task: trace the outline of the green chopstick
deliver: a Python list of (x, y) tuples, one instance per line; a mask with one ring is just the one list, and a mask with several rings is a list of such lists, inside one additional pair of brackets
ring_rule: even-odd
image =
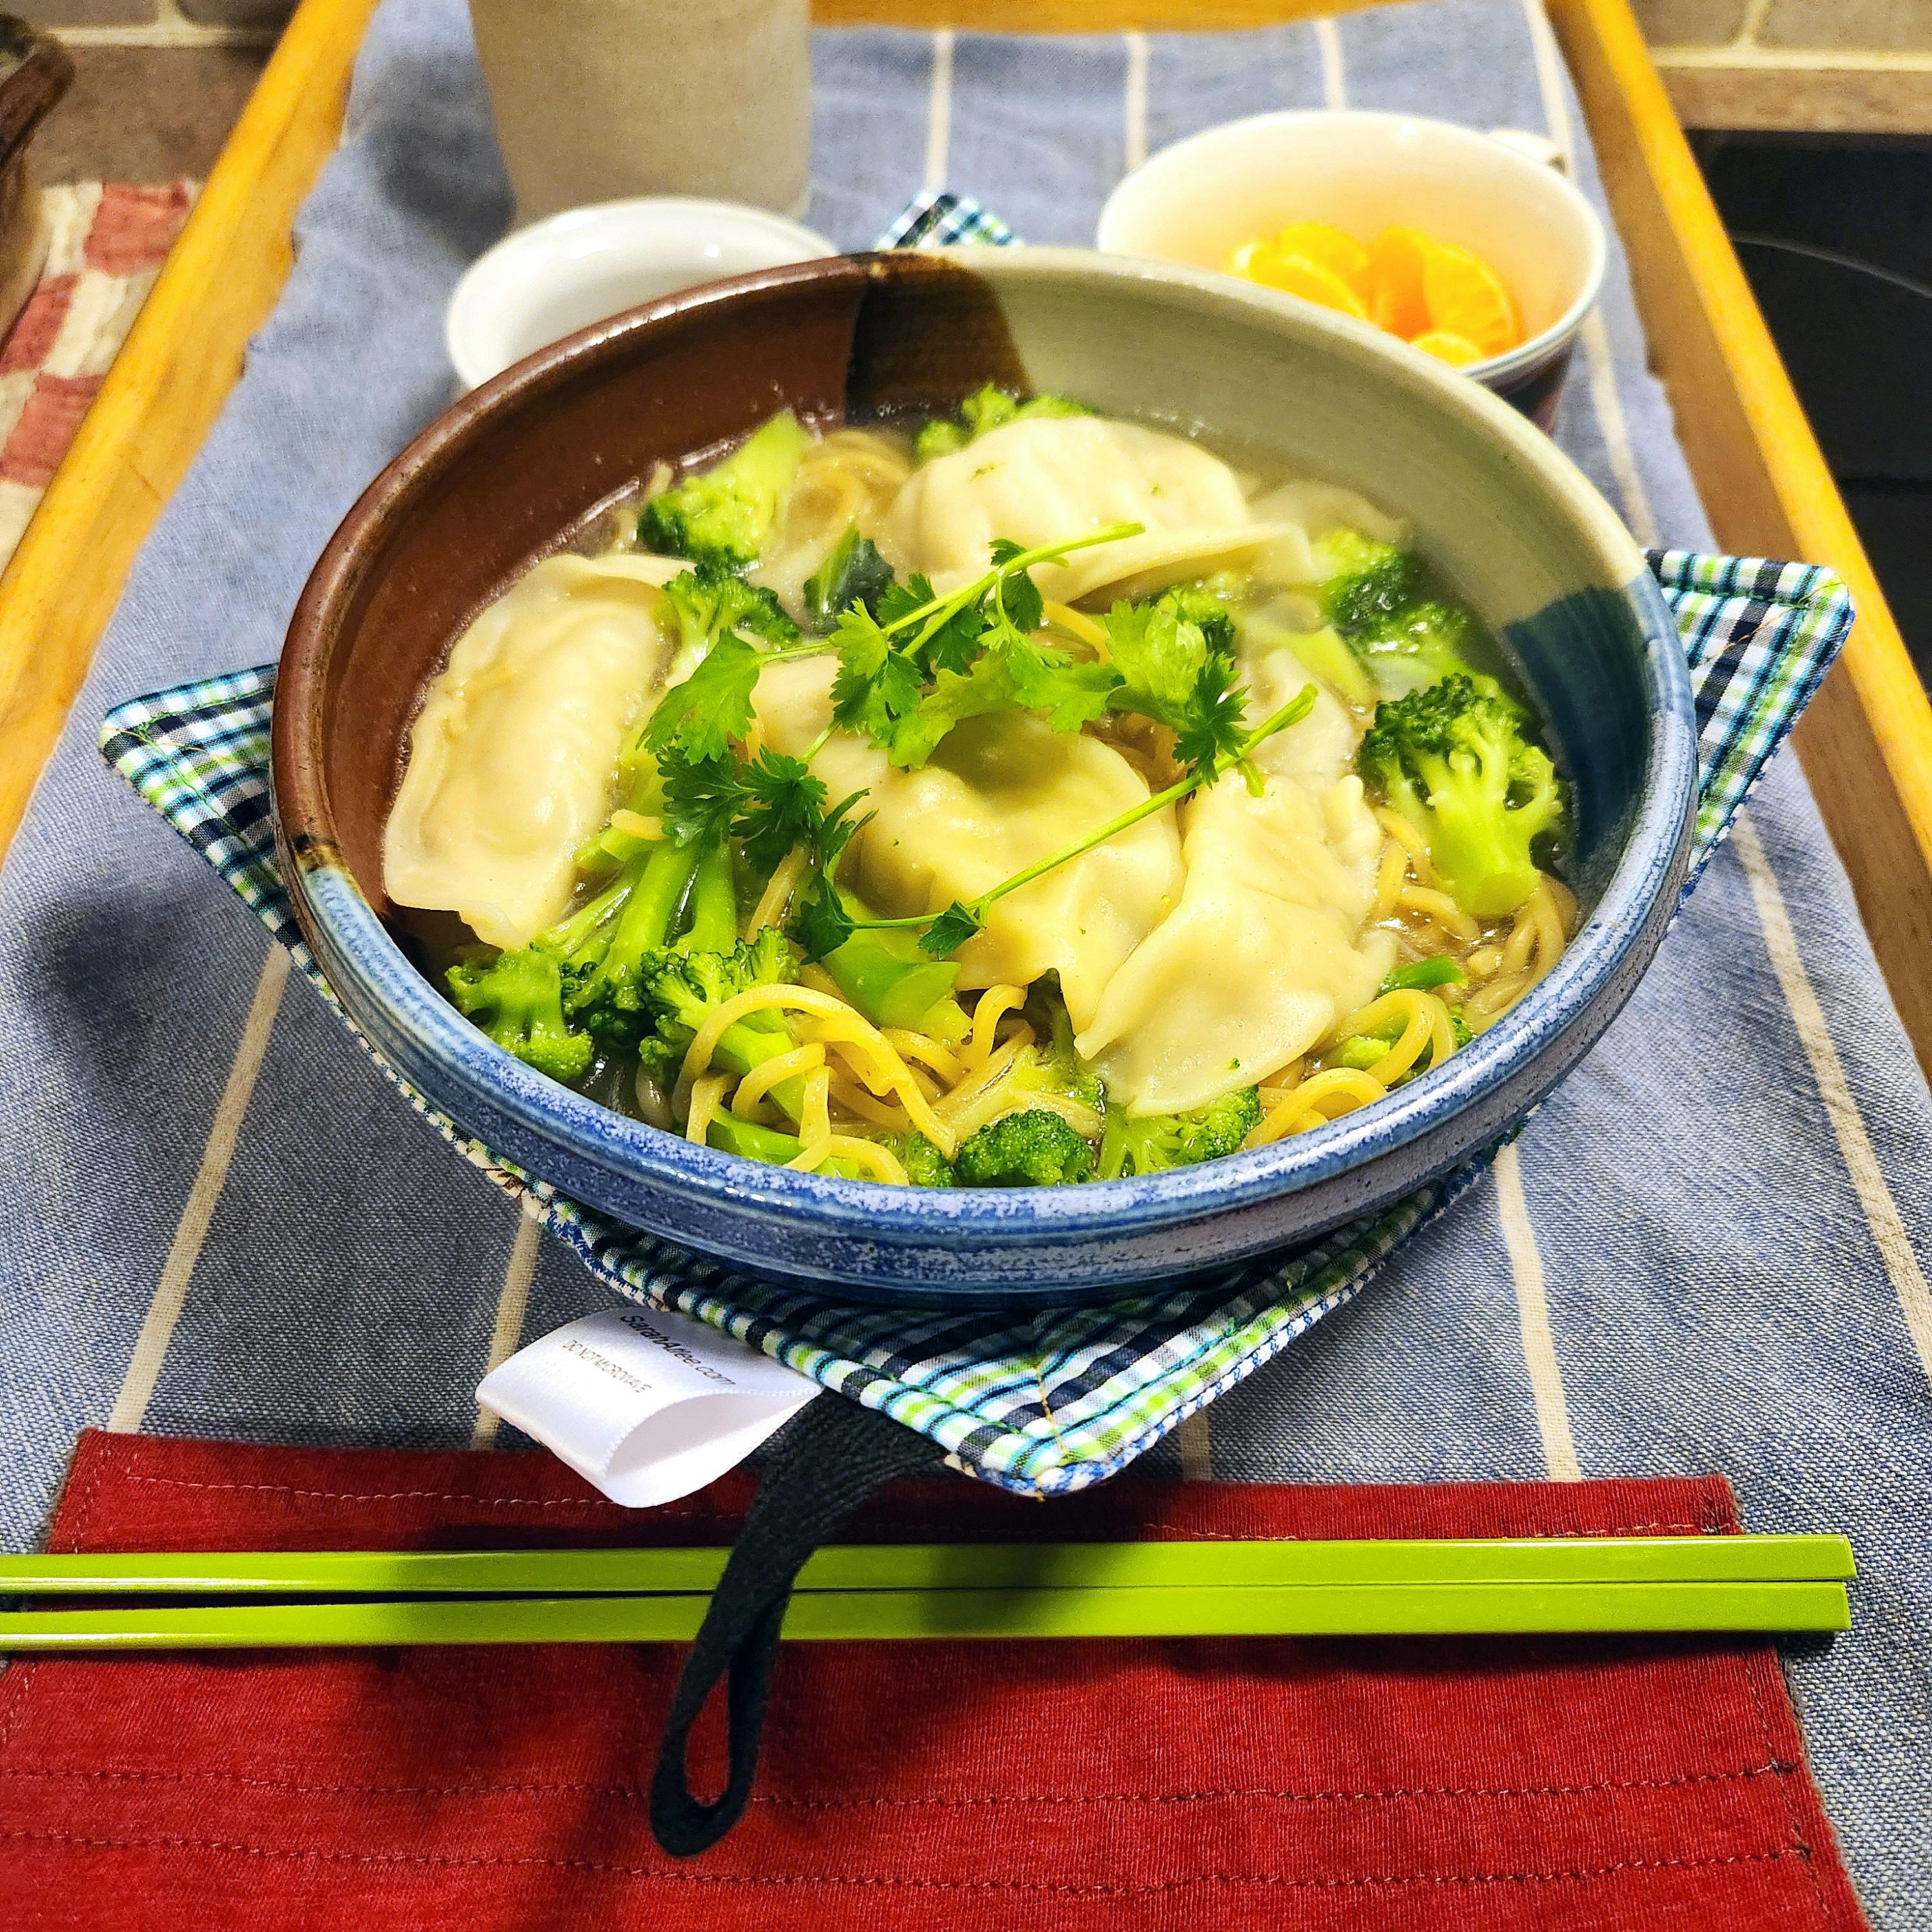
[[(1792, 1535), (1454, 1540), (1163, 1541), (1081, 1544), (827, 1546), (813, 1553), (797, 1580), (799, 1592), (886, 1590), (1173, 1588), (1298, 1585), (1844, 1581), (1856, 1574), (1850, 1546), (1841, 1536)], [(104, 1594), (296, 1595), (516, 1594), (708, 1592), (716, 1586), (729, 1553), (724, 1548), (690, 1548), (403, 1552), (363, 1552), (0, 1556), (0, 1595)]]
[[(794, 1597), (782, 1631), (788, 1640), (1462, 1635), (1602, 1632), (1840, 1630), (1850, 1627), (1846, 1589), (1837, 1582), (1760, 1582), (1365, 1584), (1124, 1587), (1082, 1589), (819, 1591)], [(681, 1642), (694, 1636), (710, 1600), (694, 1595), (386, 1600), (0, 1613), (0, 1652), (277, 1647)]]

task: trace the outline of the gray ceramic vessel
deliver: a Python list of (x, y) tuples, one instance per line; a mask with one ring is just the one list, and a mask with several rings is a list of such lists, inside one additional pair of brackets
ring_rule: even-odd
[[(1282, 1250), (1390, 1201), (1491, 1143), (1545, 1095), (1600, 1035), (1654, 954), (1683, 883), (1696, 778), (1692, 698), (1674, 624), (1637, 548), (1595, 490), (1539, 433), (1496, 398), (1363, 326), (1225, 278), (1072, 251), (1025, 249), (828, 259), (685, 292), (570, 337), (478, 389), (427, 430), (365, 492), (321, 558), (292, 622), (273, 720), (278, 845), (301, 925), (344, 1006), (393, 1066), (461, 1126), (527, 1170), (616, 1219), (748, 1268), (882, 1300), (946, 1304), (1096, 1301)], [(950, 403), (986, 380), (1073, 394), (1100, 410), (1200, 431), (1219, 447), (1350, 486), (1413, 520), (1432, 558), (1492, 625), (1543, 710), (1577, 799), (1575, 869), (1586, 922), (1562, 962), (1514, 1010), (1451, 1060), (1373, 1106), (1265, 1149), (1145, 1178), (1054, 1190), (921, 1191), (794, 1173), (725, 1156), (616, 1115), (536, 1074), (467, 1025), (410, 962), (381, 883), (381, 832), (421, 690), (464, 623), (539, 556), (568, 544), (656, 462), (746, 431), (782, 404), (818, 416)]]

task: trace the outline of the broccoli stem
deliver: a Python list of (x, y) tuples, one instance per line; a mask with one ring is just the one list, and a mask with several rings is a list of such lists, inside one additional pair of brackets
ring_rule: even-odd
[(654, 848), (636, 884), (626, 898), (610, 940), (587, 990), (596, 988), (613, 976), (634, 971), (644, 954), (664, 944), (671, 922), (690, 886), (700, 856), (698, 846), (667, 839)]
[[(776, 1166), (786, 1166), (802, 1152), (802, 1143), (795, 1137), (743, 1119), (725, 1110), (713, 1114), (706, 1129), (706, 1144), (718, 1150)], [(867, 1178), (866, 1173), (854, 1165), (835, 1160), (826, 1161), (818, 1172), (847, 1178)]]
[(877, 1026), (915, 1028), (945, 1039), (963, 1039), (970, 1023), (952, 994), (960, 969), (952, 962), (934, 961), (918, 954), (903, 939), (896, 944), (876, 933), (859, 932), (826, 956), (821, 962), (847, 998)]
[(697, 858), (690, 898), (691, 916), (688, 929), (676, 944), (677, 950), (687, 952), (721, 952), (728, 950), (737, 940), (738, 914), (729, 843), (721, 838), (702, 846)]

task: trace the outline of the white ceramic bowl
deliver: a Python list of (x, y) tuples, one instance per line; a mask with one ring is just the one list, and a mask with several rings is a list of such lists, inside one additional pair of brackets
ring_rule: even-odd
[(1592, 208), (1557, 169), (1534, 158), (1525, 137), (1506, 131), (1498, 136), (1412, 116), (1361, 111), (1304, 110), (1268, 113), (1222, 124), (1168, 147), (1126, 176), (1104, 206), (1096, 240), (1101, 250), (1219, 270), (1234, 248), (1302, 218), (1327, 221), (1366, 241), (1388, 225), (1407, 225), (1482, 256), (1509, 287), (1521, 311), (1526, 338), (1516, 350), (1468, 366), (1465, 370), (1548, 428), (1576, 332), (1599, 292), (1607, 255), (1604, 231)]
[(640, 197), (568, 209), (512, 233), (474, 262), (457, 284), (446, 312), (446, 340), (460, 392), (472, 388), (538, 350), (597, 321), (691, 286), (754, 271), (830, 256), (837, 252), (826, 238), (780, 215), (734, 202), (680, 197)]

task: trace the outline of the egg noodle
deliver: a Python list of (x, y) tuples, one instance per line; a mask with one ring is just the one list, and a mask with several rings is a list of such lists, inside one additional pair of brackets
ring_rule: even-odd
[[(874, 1179), (904, 1184), (904, 1164), (877, 1136), (922, 1134), (948, 1157), (965, 1138), (1007, 1112), (1040, 1106), (1058, 1113), (1081, 1135), (1097, 1138), (1106, 1124), (1092, 1108), (1060, 1094), (1006, 1087), (1001, 1082), (1037, 1036), (1024, 1013), (1029, 989), (1017, 984), (996, 984), (974, 996), (968, 1037), (956, 1043), (908, 1028), (878, 1028), (843, 998), (822, 968), (806, 966), (800, 984), (754, 988), (722, 1004), (692, 1040), (671, 1104), (686, 1111), (687, 1138), (701, 1140), (721, 1110), (753, 1120), (778, 1117), (769, 1096), (782, 1083), (803, 1076), (806, 1093), (795, 1169), (814, 1171), (831, 1160), (856, 1164)], [(1412, 823), (1385, 806), (1376, 813), (1387, 836), (1377, 868), (1376, 921), (1395, 932), (1408, 956), (1454, 958), (1471, 986), (1461, 1010), (1473, 1030), (1492, 1024), (1552, 968), (1575, 926), (1576, 900), (1561, 880), (1544, 872), (1532, 898), (1509, 920), (1478, 923), (1435, 887), (1426, 841)], [(1255, 1148), (1318, 1126), (1383, 1098), (1420, 1063), (1438, 1066), (1456, 1049), (1450, 1005), (1435, 992), (1397, 988), (1339, 1019), (1324, 1045), (1260, 1083), (1263, 1118), (1244, 1144)], [(713, 1068), (710, 1058), (730, 1025), (760, 1010), (793, 1013), (802, 1046), (764, 1062), (742, 1078)], [(808, 869), (800, 852), (779, 866), (746, 930), (781, 922)], [(1392, 1023), (1400, 1027), (1384, 1053), (1367, 1068), (1322, 1066), (1322, 1052), (1352, 1036), (1386, 1034)]]

